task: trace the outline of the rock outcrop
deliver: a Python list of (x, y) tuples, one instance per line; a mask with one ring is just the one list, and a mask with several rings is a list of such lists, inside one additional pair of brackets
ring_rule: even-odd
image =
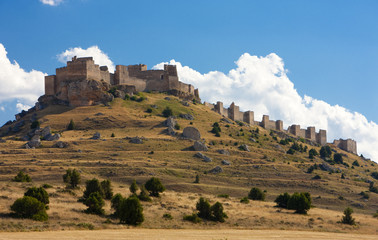
[(199, 140), (201, 139), (201, 135), (198, 129), (194, 127), (186, 127), (185, 129), (184, 127), (183, 133), (183, 137), (186, 138), (194, 140)]
[(193, 146), (194, 150), (197, 151), (208, 151), (208, 149), (206, 145), (202, 142), (198, 141), (195, 141), (194, 145)]

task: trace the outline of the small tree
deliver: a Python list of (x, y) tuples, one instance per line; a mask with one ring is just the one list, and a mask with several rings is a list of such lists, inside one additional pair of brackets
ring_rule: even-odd
[(348, 207), (344, 210), (344, 216), (342, 218), (341, 222), (344, 224), (355, 225), (355, 219), (352, 217), (353, 209)]
[(33, 121), (30, 127), (32, 129), (36, 129), (40, 128), (40, 122), (38, 120), (34, 120), (36, 121)]
[(29, 218), (40, 221), (44, 221), (48, 220), (48, 216), (46, 212), (46, 208), (44, 204), (36, 199), (36, 198), (28, 196), (24, 196), (23, 198), (20, 198), (15, 201), (11, 206), (11, 210), (14, 212), (17, 217), (25, 218)]
[(332, 153), (332, 151), (330, 147), (328, 146), (322, 146), (320, 150), (320, 156), (323, 158), (331, 157)]
[(109, 200), (112, 199), (113, 195), (113, 189), (112, 191), (111, 181), (109, 180), (103, 180), (101, 183), (101, 187), (103, 191), (104, 195), (103, 195), (105, 199)]
[(309, 193), (294, 193), (290, 198), (288, 201), (287, 205), (288, 209), (296, 210), (296, 212), (294, 213), (306, 214), (309, 209), (310, 209), (311, 205), (311, 198), (309, 195)]
[(76, 169), (70, 170), (72, 169), (68, 169), (67, 171), (66, 169), (66, 174), (63, 175), (63, 181), (68, 184), (66, 185), (69, 186), (72, 188), (76, 188), (80, 182), (81, 180), (80, 174)]
[(356, 159), (352, 164), (353, 166), (357, 166), (357, 167), (361, 165), (359, 163)]
[(23, 171), (19, 171), (19, 173), (14, 177), (13, 181), (18, 182), (31, 182), (31, 178), (27, 173), (26, 175)]
[(139, 188), (137, 184), (136, 185), (136, 180), (134, 179), (132, 183), (133, 184), (131, 184), (129, 189), (132, 194), (136, 194), (136, 192), (137, 192)]
[(70, 122), (67, 127), (67, 130), (74, 130), (75, 128), (75, 124), (72, 118), (70, 121)]
[(40, 187), (39, 188), (35, 187), (30, 187), (32, 188), (28, 188), (28, 189), (24, 194), (24, 196), (34, 197), (35, 198), (39, 201), (46, 205), (46, 209), (48, 209), (49, 199), (49, 198), (48, 194), (44, 188)]
[(151, 201), (151, 199), (148, 192), (144, 186), (143, 184), (141, 187), (141, 189), (140, 194), (138, 196), (139, 200), (149, 202)]
[(208, 200), (202, 197), (200, 197), (200, 198), (196, 205), (196, 209), (199, 211), (198, 214), (199, 217), (210, 220), (211, 218), (211, 208), (210, 204)]
[(86, 188), (83, 194), (82, 200), (83, 198), (84, 202), (88, 199), (89, 195), (92, 193), (98, 192), (101, 196), (104, 196), (104, 193), (100, 183), (97, 178), (94, 178), (91, 180), (86, 181)]
[(224, 213), (223, 209), (223, 206), (220, 202), (216, 202), (212, 207), (211, 205), (211, 209), (212, 219), (215, 221), (224, 222), (225, 220), (225, 218), (229, 217)]
[(319, 155), (317, 151), (316, 150), (312, 148), (312, 149), (309, 150), (309, 157), (310, 159), (314, 159), (315, 156)]
[(84, 203), (89, 208), (85, 211), (88, 213), (101, 215), (104, 214), (103, 205), (104, 207), (105, 203), (102, 196), (99, 192), (94, 192), (92, 193), (91, 193)]
[(120, 221), (121, 223), (125, 223), (131, 225), (139, 225), (144, 221), (143, 208), (138, 198), (134, 196), (131, 196), (131, 197), (121, 200), (119, 207), (119, 215)]
[(200, 182), (200, 178), (198, 174), (197, 174), (195, 178), (195, 179), (194, 183), (198, 183), (197, 184)]
[(265, 194), (261, 189), (253, 187), (250, 191), (248, 195), (248, 198), (253, 200), (257, 200), (264, 201), (265, 199)]
[(290, 199), (290, 193), (289, 195), (286, 191), (285, 193), (281, 194), (276, 198), (274, 202), (277, 203), (277, 207), (283, 208), (287, 208), (289, 199)]
[(162, 184), (159, 178), (157, 178), (153, 177), (145, 183), (145, 188), (149, 191), (151, 196), (159, 197), (159, 192), (161, 192), (165, 191), (165, 188)]
[(343, 158), (341, 154), (339, 153), (335, 153), (333, 157), (335, 163), (339, 164), (343, 164)]
[(111, 208), (115, 210), (114, 215), (117, 217), (119, 217), (119, 207), (122, 200), (124, 200), (123, 196), (121, 194), (117, 193), (118, 194), (115, 194), (111, 200)]
[(164, 117), (166, 117), (173, 116), (173, 112), (171, 108), (170, 107), (166, 107), (163, 111), (162, 113)]

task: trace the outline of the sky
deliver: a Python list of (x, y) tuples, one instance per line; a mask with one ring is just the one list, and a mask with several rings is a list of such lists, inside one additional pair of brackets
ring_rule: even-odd
[(205, 0), (128, 1), (119, 0), (0, 0), (0, 125), (13, 118), (16, 113), (33, 105), (44, 92), (44, 76), (54, 74), (57, 67), (61, 67), (73, 56), (93, 56), (97, 64), (108, 65), (111, 70), (118, 64), (126, 65), (144, 63), (150, 68), (161, 68), (164, 63), (176, 64), (181, 81), (193, 84), (199, 88), (201, 99), (210, 102), (223, 101), (227, 107), (233, 101), (244, 110), (253, 110), (258, 121), (264, 113), (270, 115), (271, 119), (282, 119), (285, 127), (295, 123), (305, 127), (315, 125), (317, 129), (326, 129), (329, 143), (336, 138), (351, 138), (357, 140), (358, 153), (378, 161), (378, 97), (376, 93), (378, 86), (378, 0), (335, 0), (331, 1), (273, 0), (258, 1), (248, 0), (217, 1)]

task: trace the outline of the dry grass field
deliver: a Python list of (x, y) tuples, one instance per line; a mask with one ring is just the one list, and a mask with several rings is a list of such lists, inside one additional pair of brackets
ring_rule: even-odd
[[(67, 148), (53, 148), (54, 142), (42, 141), (42, 147), (35, 149), (22, 148), (26, 142), (18, 140), (30, 130), (30, 116), (23, 117), (27, 123), (21, 132), (3, 138), (5, 142), (0, 144), (0, 232), (0, 238), (31, 239), (37, 238), (37, 233), (24, 234), (6, 232), (35, 231), (48, 231), (38, 239), (53, 237), (54, 231), (58, 231), (54, 237), (62, 236), (66, 239), (79, 239), (86, 234), (92, 239), (111, 239), (109, 236), (129, 235), (138, 234), (138, 238), (142, 239), (178, 238), (191, 235), (195, 239), (272, 239), (289, 237), (321, 239), (348, 239), (361, 234), (378, 235), (378, 219), (372, 216), (378, 209), (378, 194), (370, 192), (367, 200), (359, 194), (369, 190), (369, 181), (374, 181), (370, 174), (378, 169), (377, 164), (335, 148), (344, 155), (344, 160), (350, 167), (337, 163), (333, 167), (341, 171), (332, 173), (318, 169), (310, 174), (306, 172), (311, 165), (323, 163), (322, 158), (308, 159), (308, 153), (285, 154), (289, 147), (277, 143), (281, 139), (273, 133), (257, 126), (241, 126), (236, 123), (228, 124), (222, 121), (221, 116), (200, 104), (191, 104), (186, 108), (178, 98), (170, 96), (171, 100), (165, 100), (166, 94), (143, 93), (148, 99), (141, 102), (117, 99), (108, 106), (97, 106), (73, 108), (58, 106), (51, 106), (37, 113), (42, 127), (50, 126), (53, 131), (63, 134), (60, 140), (70, 144)], [(153, 176), (160, 178), (167, 189), (160, 198), (154, 198), (152, 202), (143, 204), (145, 220), (140, 227), (134, 228), (120, 224), (111, 215), (110, 202), (106, 202), (104, 217), (82, 213), (86, 206), (77, 201), (82, 194), (86, 180), (94, 178), (112, 180), (114, 192), (129, 196), (129, 187), (133, 179), (140, 185)], [(41, 222), (10, 217), (10, 205), (25, 192), (28, 187), (41, 185), (46, 183), (53, 186), (47, 189), (50, 197), (49, 221)], [(212, 162), (207, 163), (194, 156), (192, 141), (166, 135), (161, 112), (167, 106), (171, 107), (176, 115), (183, 113), (193, 114), (194, 120), (177, 119), (180, 126), (179, 135), (185, 126), (193, 126), (199, 129), (209, 148), (204, 154), (211, 158)], [(223, 223), (205, 222), (194, 224), (183, 220), (183, 216), (192, 213), (200, 196), (208, 198), (211, 203), (221, 202), (229, 218)], [(295, 214), (291, 211), (276, 208), (273, 201), (279, 193), (290, 192), (311, 192), (314, 207), (305, 215)], [(67, 191), (61, 177), (68, 168), (77, 168), (83, 177), (79, 189)], [(266, 190), (266, 201), (252, 201), (248, 204), (240, 204), (240, 199), (248, 194), (252, 186)], [(350, 226), (338, 223), (342, 216), (342, 212), (348, 205), (354, 209), (357, 226)], [(19, 183), (10, 181), (21, 169), (32, 177), (32, 183)], [(214, 122), (219, 122), (222, 130), (221, 137), (216, 137), (210, 131)], [(144, 137), (144, 144), (132, 144), (126, 137)], [(221, 166), (224, 171), (218, 175), (207, 172), (216, 166)], [(76, 123), (76, 130), (65, 131), (71, 118)], [(249, 144), (250, 152), (238, 150), (238, 146), (243, 143)], [(251, 131), (258, 128), (260, 133), (250, 142)], [(90, 139), (96, 131), (101, 133), (101, 140)], [(228, 150), (231, 155), (222, 155), (216, 151), (222, 149)], [(167, 220), (162, 217), (166, 213), (172, 214), (173, 220)], [(200, 177), (200, 184), (193, 183), (197, 173)], [(302, 144), (310, 149), (314, 148), (319, 151), (320, 147)], [(269, 232), (266, 238), (252, 238)], [(149, 114), (145, 111), (152, 105), (156, 105)], [(228, 160), (232, 165), (222, 165), (222, 160)], [(93, 230), (97, 231), (70, 232), (72, 230)], [(229, 194), (229, 198), (217, 197), (221, 194)], [(351, 166), (356, 159), (361, 166)], [(345, 173), (345, 179), (341, 179), (341, 172)], [(312, 179), (317, 174), (321, 179)], [(368, 239), (372, 236), (362, 235)], [(174, 231), (164, 229), (179, 229)]]

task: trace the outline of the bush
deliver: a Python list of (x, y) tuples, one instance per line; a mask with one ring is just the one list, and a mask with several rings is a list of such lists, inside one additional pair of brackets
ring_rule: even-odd
[(86, 213), (96, 214), (100, 215), (104, 214), (103, 205), (104, 207), (105, 203), (102, 196), (99, 192), (92, 192), (89, 196), (84, 203), (88, 208), (86, 211)]
[(367, 199), (371, 198), (370, 197), (368, 193), (367, 192), (363, 192), (363, 191), (359, 194), (363, 197), (362, 198)]
[(45, 205), (41, 202), (36, 199), (36, 198), (28, 196), (24, 196), (23, 198), (20, 198), (15, 201), (11, 206), (11, 210), (14, 212), (17, 217), (26, 218), (30, 218), (39, 221), (44, 221), (48, 220), (48, 216), (46, 212)]
[(174, 127), (176, 130), (180, 130), (181, 127), (177, 122)]
[(265, 194), (261, 189), (253, 187), (250, 191), (248, 195), (248, 198), (253, 200), (257, 200), (264, 201), (265, 199)]
[(320, 156), (323, 158), (331, 157), (332, 153), (331, 148), (328, 146), (322, 146), (320, 152)]
[(166, 107), (163, 111), (162, 113), (164, 117), (174, 116), (173, 115), (173, 111), (170, 107)]
[(195, 223), (200, 223), (202, 221), (201, 218), (199, 218), (197, 214), (193, 213), (192, 215), (185, 215), (183, 218), (183, 220), (188, 221)]
[(67, 130), (74, 130), (75, 128), (75, 124), (73, 120), (71, 118), (70, 122), (67, 127)]
[(109, 180), (103, 180), (101, 183), (101, 187), (103, 191), (104, 194), (103, 197), (108, 200), (112, 199), (113, 195), (113, 189), (112, 191), (111, 181)]
[(41, 187), (37, 188), (38, 187), (31, 187), (33, 188), (28, 188), (28, 189), (24, 194), (24, 196), (34, 197), (35, 198), (39, 201), (46, 205), (46, 207), (48, 210), (49, 198), (48, 194), (45, 189)]
[(274, 202), (277, 203), (277, 207), (283, 208), (287, 208), (289, 199), (290, 199), (290, 193), (289, 195), (286, 191), (285, 193), (281, 194), (276, 198)]
[(148, 113), (152, 113), (153, 112), (152, 108), (149, 108), (145, 111)]
[(53, 188), (53, 186), (49, 184), (43, 184), (42, 186), (44, 189)]
[(295, 150), (291, 148), (285, 153), (293, 155), (295, 152)]
[(84, 202), (88, 199), (89, 195), (92, 193), (98, 192), (101, 196), (104, 196), (104, 193), (100, 183), (96, 178), (94, 178), (91, 180), (86, 181), (86, 188), (83, 194), (82, 200), (83, 198)]
[(294, 213), (306, 214), (309, 209), (310, 209), (311, 205), (311, 198), (309, 193), (294, 193), (290, 198), (288, 201), (287, 205), (288, 209), (295, 210), (297, 211)]
[(378, 193), (378, 188), (374, 186), (374, 182), (370, 182), (369, 187), (369, 191), (371, 192)]
[(145, 183), (145, 188), (149, 191), (151, 196), (159, 197), (159, 192), (161, 192), (165, 191), (165, 188), (162, 184), (159, 178), (157, 178), (153, 177)]
[(143, 212), (143, 208), (138, 198), (134, 196), (131, 196), (131, 197), (121, 200), (119, 207), (119, 213), (120, 223), (125, 223), (131, 225), (140, 225), (144, 220)]
[(378, 172), (372, 172), (371, 175), (373, 178), (378, 180)]
[(217, 136), (218, 135), (220, 136), (221, 129), (219, 124), (220, 123), (216, 122), (211, 126), (213, 127), (211, 131), (213, 133)]
[(163, 218), (168, 220), (172, 220), (173, 218), (171, 214), (167, 213), (165, 213), (164, 215), (163, 213)]
[(333, 157), (335, 163), (339, 164), (343, 164), (343, 158), (341, 154), (339, 153), (335, 153)]
[(121, 194), (117, 193), (118, 194), (115, 194), (111, 200), (111, 208), (115, 210), (114, 215), (117, 217), (119, 217), (119, 207), (122, 200), (124, 200), (123, 196)]
[(152, 201), (152, 200), (149, 195), (145, 187), (142, 185), (140, 193), (138, 196), (139, 200), (148, 202)]
[(200, 183), (200, 178), (198, 174), (197, 174), (195, 178), (195, 179), (194, 183), (198, 183), (196, 184)]
[(360, 166), (360, 165), (356, 159), (352, 164), (354, 166), (358, 166), (356, 167)]
[(21, 171), (14, 177), (13, 181), (18, 182), (30, 182), (32, 181), (30, 176), (27, 174), (26, 174), (22, 171)]
[(214, 221), (223, 222), (225, 221), (225, 218), (229, 217), (224, 213), (223, 209), (223, 205), (220, 202), (217, 202), (212, 206), (211, 207), (212, 220)]
[(218, 197), (223, 198), (229, 198), (229, 195), (227, 194), (219, 194)]
[(353, 209), (348, 207), (344, 210), (344, 215), (341, 220), (341, 223), (345, 224), (354, 225), (355, 225), (355, 219), (352, 217)]
[(248, 204), (249, 202), (249, 201), (248, 197), (243, 197), (240, 201), (240, 203)]
[(314, 159), (315, 156), (319, 155), (317, 151), (314, 149), (310, 149), (309, 152), (309, 157), (310, 159)]
[(38, 120), (34, 120), (36, 121), (33, 121), (30, 127), (32, 129), (36, 129), (40, 128), (40, 122)]
[(114, 132), (113, 134), (112, 132), (111, 137), (114, 138), (115, 136)]
[(317, 164), (313, 164), (315, 165), (309, 167), (307, 171), (307, 173), (311, 173), (318, 168)]
[(202, 197), (200, 197), (200, 198), (196, 205), (196, 210), (198, 210), (198, 217), (210, 220), (211, 218), (211, 208), (210, 204), (208, 200)]
[(139, 188), (137, 184), (136, 185), (136, 180), (134, 179), (132, 183), (129, 188), (129, 189), (132, 194), (136, 194), (136, 193)]
[(66, 174), (63, 175), (63, 181), (68, 184), (66, 185), (72, 188), (76, 188), (80, 182), (81, 180), (80, 174), (76, 169), (70, 170), (72, 169), (68, 169), (67, 171), (66, 169)]

